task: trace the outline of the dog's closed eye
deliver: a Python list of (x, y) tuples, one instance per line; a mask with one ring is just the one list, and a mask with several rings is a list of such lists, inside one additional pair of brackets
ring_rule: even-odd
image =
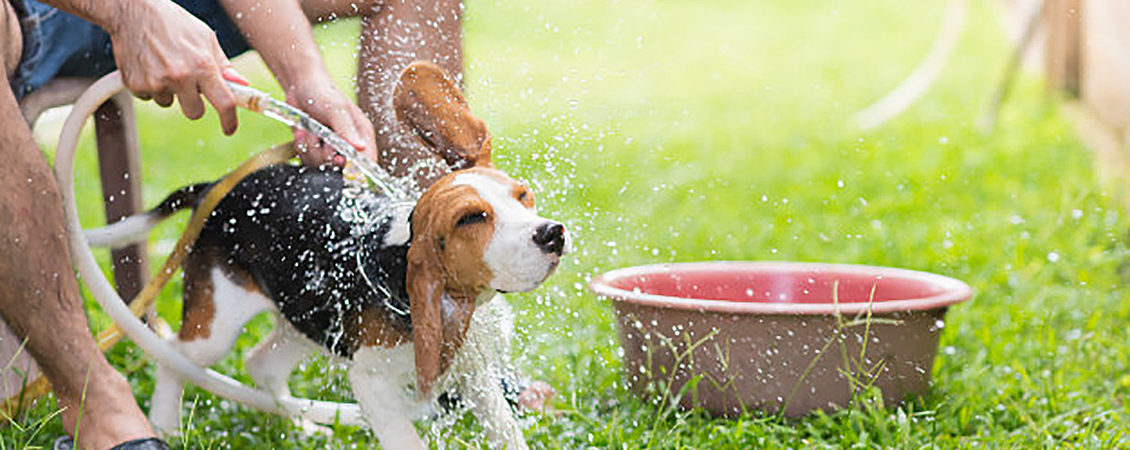
[(477, 223), (481, 223), (486, 221), (488, 217), (487, 213), (483, 211), (476, 211), (464, 215), (457, 221), (456, 226), (457, 228)]

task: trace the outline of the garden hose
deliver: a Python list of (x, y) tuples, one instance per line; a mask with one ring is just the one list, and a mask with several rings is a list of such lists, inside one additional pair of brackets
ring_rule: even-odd
[[(188, 226), (162, 268), (128, 307), (107, 279), (94, 257), (79, 222), (74, 192), (74, 156), (79, 135), (87, 119), (103, 102), (124, 89), (120, 74), (115, 71), (92, 84), (75, 103), (63, 126), (55, 155), (55, 174), (63, 200), (69, 248), (76, 268), (95, 299), (106, 314), (112, 319), (115, 325), (98, 335), (98, 346), (105, 351), (125, 334), (145, 352), (192, 383), (221, 397), (263, 411), (289, 416), (297, 416), (317, 423), (361, 426), (365, 423), (357, 404), (330, 402), (290, 397), (278, 398), (267, 392), (250, 388), (237, 381), (211, 370), (198, 366), (158, 336), (139, 319), (183, 261), (209, 215), (225, 194), (245, 176), (260, 168), (289, 160), (295, 155), (288, 144), (260, 152), (217, 183), (194, 212)], [(4, 404), (0, 412), (10, 417), (26, 400), (47, 393), (50, 384), (42, 377), (25, 387), (24, 391)], [(257, 102), (269, 96), (243, 87), (244, 92), (258, 93), (252, 96), (236, 94), (239, 106), (258, 112), (264, 111), (248, 101), (253, 98)], [(297, 123), (304, 127), (318, 123), (306, 116), (307, 123)], [(364, 166), (369, 161), (361, 159)], [(348, 152), (342, 152), (349, 159)]]

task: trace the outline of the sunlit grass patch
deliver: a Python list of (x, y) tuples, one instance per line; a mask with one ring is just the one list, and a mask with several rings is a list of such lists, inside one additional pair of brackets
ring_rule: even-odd
[[(466, 87), (474, 109), (493, 130), (497, 165), (534, 184), (541, 213), (567, 222), (578, 247), (548, 284), (532, 294), (510, 296), (519, 317), (515, 359), (530, 375), (547, 380), (558, 390), (560, 416), (526, 418), (526, 434), (534, 447), (721, 448), (846, 446), (852, 443), (886, 447), (1128, 445), (1130, 371), (1127, 224), (1118, 202), (1094, 176), (1093, 162), (1037, 77), (1022, 77), (993, 134), (983, 134), (974, 127), (1009, 51), (991, 11), (974, 1), (963, 39), (937, 85), (902, 117), (870, 133), (857, 133), (848, 124), (849, 115), (897, 84), (926, 52), (938, 24), (942, 1), (909, 7), (895, 0), (791, 2), (540, 1), (468, 3)], [(630, 395), (622, 381), (611, 308), (582, 287), (590, 276), (608, 269), (642, 263), (728, 259), (861, 263), (925, 270), (961, 279), (975, 287), (975, 299), (949, 311), (929, 394), (897, 407), (870, 400), (853, 409), (789, 421), (753, 414), (728, 421), (662, 407)], [(213, 115), (197, 123), (148, 105), (141, 109), (145, 202), (149, 206), (180, 185), (216, 178), (254, 152), (288, 139), (288, 129), (243, 112), (238, 136), (223, 138)], [(374, 444), (365, 430), (335, 426), (334, 435), (307, 437), (288, 420), (240, 408), (191, 388), (184, 397), (194, 412), (187, 439), (172, 443), (185, 448), (342, 448)], [(61, 432), (52, 402), (44, 402), (17, 426), (0, 429), (4, 446), (46, 445)], [(336, 400), (350, 397), (339, 371), (315, 360), (291, 377), (295, 392)], [(356, 21), (317, 31), (342, 86), (350, 85)], [(119, 344), (110, 360), (128, 373), (144, 408), (152, 389), (153, 366), (133, 345)], [(78, 168), (80, 210), (87, 225), (102, 221), (92, 150), (85, 147)], [(262, 317), (251, 323), (236, 352), (217, 367), (245, 382), (241, 356), (271, 325)], [(452, 430), (437, 432), (451, 449), (479, 445), (473, 421), (462, 420)], [(176, 321), (180, 284), (176, 280), (160, 299), (163, 315)], [(153, 240), (174, 239), (186, 219), (182, 216), (157, 229)], [(92, 323), (103, 326), (106, 320), (93, 312)]]

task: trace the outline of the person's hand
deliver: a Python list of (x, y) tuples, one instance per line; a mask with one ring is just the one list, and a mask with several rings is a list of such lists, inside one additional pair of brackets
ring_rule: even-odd
[(205, 110), (202, 95), (213, 105), (219, 115), (223, 131), (229, 135), (235, 132), (237, 125), (234, 96), (223, 82), (222, 73), (237, 81), (243, 78), (233, 72), (213, 32), (208, 26), (180, 7), (170, 1), (134, 1), (123, 2), (116, 25), (107, 30), (111, 37), (115, 59), (127, 88), (141, 99), (152, 99), (164, 107), (171, 105), (175, 95), (186, 117), (194, 120), (201, 117)]
[[(362, 110), (332, 84), (328, 77), (313, 77), (302, 80), (301, 84), (286, 89), (286, 99), (289, 104), (303, 110), (313, 118), (330, 128), (355, 147), (360, 153), (372, 159), (376, 159), (375, 135), (373, 126)], [(302, 162), (309, 166), (318, 165), (330, 162), (340, 167), (345, 163), (344, 157), (336, 154), (334, 149), (311, 134), (302, 130), (295, 130), (295, 144)]]

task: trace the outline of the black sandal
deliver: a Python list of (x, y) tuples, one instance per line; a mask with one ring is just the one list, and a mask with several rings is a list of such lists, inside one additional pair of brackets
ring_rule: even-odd
[[(131, 440), (114, 446), (109, 450), (169, 450), (168, 445), (163, 441), (155, 437), (153, 438), (144, 438)], [(62, 436), (56, 440), (53, 446), (53, 450), (74, 450), (74, 440), (69, 436)]]

